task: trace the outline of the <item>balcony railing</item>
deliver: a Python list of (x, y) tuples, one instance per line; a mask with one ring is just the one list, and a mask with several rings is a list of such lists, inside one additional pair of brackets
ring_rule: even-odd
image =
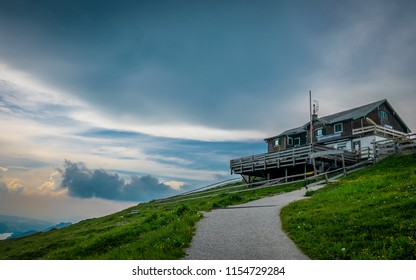
[(231, 173), (237, 174), (241, 174), (279, 168), (298, 165), (300, 164), (311, 163), (313, 158), (330, 158), (336, 160), (340, 160), (344, 157), (347, 162), (356, 162), (356, 157), (352, 152), (335, 150), (335, 149), (319, 145), (307, 145), (303, 146), (297, 147), (279, 152), (267, 153), (259, 154), (230, 160), (230, 165)]
[(377, 125), (372, 125), (374, 126), (368, 126), (360, 128), (353, 129), (352, 132), (353, 135), (366, 134), (374, 134), (387, 136), (392, 137), (400, 137), (404, 136), (405, 138), (409, 134), (388, 128)]

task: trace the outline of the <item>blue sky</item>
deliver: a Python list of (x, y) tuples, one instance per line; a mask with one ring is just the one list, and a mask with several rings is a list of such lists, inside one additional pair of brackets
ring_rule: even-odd
[[(308, 92), (320, 103), (320, 115), (325, 115), (387, 98), (413, 132), (416, 128), (415, 106), (416, 70), (416, 5), (414, 1), (128, 1), (2, 1), (0, 12), (0, 173), (0, 213), (27, 216), (36, 218), (77, 220), (109, 213), (149, 198), (138, 193), (131, 194), (132, 201), (126, 201), (127, 194), (121, 192), (103, 193), (94, 187), (99, 174), (113, 181), (116, 187), (127, 190), (126, 186), (141, 188), (154, 186), (163, 195), (229, 178), (229, 159), (267, 151), (263, 139), (304, 123), (309, 119)], [(70, 183), (62, 183), (69, 165), (76, 174), (86, 193)]]

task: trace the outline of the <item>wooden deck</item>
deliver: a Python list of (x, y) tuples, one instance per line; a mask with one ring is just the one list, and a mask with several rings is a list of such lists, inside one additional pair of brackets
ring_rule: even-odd
[(317, 145), (306, 145), (279, 152), (267, 153), (259, 154), (230, 160), (231, 174), (236, 174), (252, 176), (261, 175), (266, 178), (268, 173), (284, 168), (289, 168), (297, 166), (305, 166), (306, 170), (306, 165), (313, 166), (314, 170), (318, 161), (321, 165), (324, 162), (338, 164), (342, 163), (348, 165), (356, 163), (357, 159), (352, 152), (341, 150), (337, 150), (323, 146)]

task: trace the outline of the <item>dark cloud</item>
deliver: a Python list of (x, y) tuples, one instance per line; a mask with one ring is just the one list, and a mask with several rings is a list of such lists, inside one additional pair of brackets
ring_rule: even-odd
[[(253, 117), (252, 124), (262, 125), (265, 119), (257, 114), (241, 122), (242, 115), (230, 110), (230, 106), (240, 107), (248, 106), (261, 95), (275, 99), (275, 86), (280, 85), (279, 81), (287, 80), (287, 73), (296, 71), (296, 75), (306, 74), (308, 67), (294, 68), (290, 66), (292, 61), (302, 59), (303, 64), (308, 59), (300, 57), (299, 51), (304, 48), (290, 32), (281, 30), (281, 18), (286, 11), (278, 8), (279, 4), (272, 1), (261, 3), (250, 1), (164, 1), (79, 1), (11, 1), (0, 10), (0, 30), (4, 43), (0, 47), (0, 58), (16, 68), (31, 72), (40, 79), (74, 94), (114, 116), (118, 116), (120, 112), (140, 118), (152, 123), (181, 121), (228, 128), (246, 126)], [(264, 111), (272, 111), (272, 102), (262, 103)]]
[[(307, 91), (311, 88), (317, 92), (326, 90), (320, 84), (333, 84), (334, 99), (345, 95), (340, 89), (346, 85), (375, 84), (384, 77), (377, 77), (380, 71), (388, 77), (398, 77), (398, 85), (409, 84), (406, 92), (396, 86), (394, 91), (380, 86), (373, 90), (382, 98), (406, 100), (404, 94), (413, 95), (415, 66), (415, 1), (343, 1), (342, 6), (336, 1), (255, 1), (247, 0), (217, 1), (160, 0), (154, 1), (79, 1), (35, 1), (3, 1), (0, 11), (0, 60), (12, 68), (29, 73), (42, 82), (63, 90), (93, 106), (95, 110), (113, 118), (123, 117), (147, 124), (189, 123), (225, 129), (259, 130), (268, 132), (279, 121), (278, 130), (302, 124), (304, 117), (298, 118), (298, 100), (304, 100), (307, 108)], [(363, 92), (352, 92), (353, 97), (362, 97)], [(45, 118), (53, 121), (57, 118)]]
[(110, 200), (127, 201), (146, 201), (159, 198), (166, 197), (177, 194), (179, 192), (162, 183), (156, 178), (149, 175), (140, 177), (136, 176), (132, 176), (130, 181), (126, 181), (117, 174), (110, 174), (102, 169), (98, 169), (92, 170), (86, 167), (85, 163), (75, 163), (65, 159), (64, 165), (64, 169), (60, 171), (62, 175), (62, 181), (61, 186), (69, 191), (69, 195), (74, 197), (87, 198), (97, 197)]

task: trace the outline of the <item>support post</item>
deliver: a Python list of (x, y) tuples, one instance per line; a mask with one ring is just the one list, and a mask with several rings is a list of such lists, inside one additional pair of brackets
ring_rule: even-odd
[(248, 175), (241, 175), (246, 184), (247, 184), (251, 183), (250, 182), (249, 183), (250, 179)]
[(294, 167), (295, 165), (295, 149), (293, 149), (292, 152), (292, 161)]
[(285, 181), (287, 184), (288, 181), (288, 177), (287, 179), (288, 175), (288, 171), (286, 166), (285, 171)]
[(346, 172), (346, 168), (345, 163), (344, 154), (342, 154), (342, 159), (343, 173), (345, 178), (347, 174)]
[(307, 173), (306, 175), (307, 171), (307, 167), (305, 162), (304, 167), (304, 178), (306, 181), (307, 175)]

